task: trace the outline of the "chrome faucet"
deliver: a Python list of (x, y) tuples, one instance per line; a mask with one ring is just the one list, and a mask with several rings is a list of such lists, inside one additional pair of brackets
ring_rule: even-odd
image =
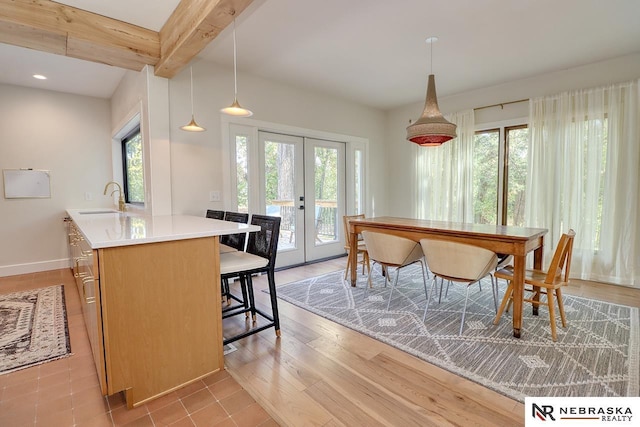
[(113, 196), (113, 194), (117, 191), (119, 192), (118, 209), (119, 211), (124, 212), (126, 207), (125, 208), (125, 203), (122, 191), (120, 184), (114, 181), (113, 181), (106, 183), (103, 194), (106, 196), (109, 185), (114, 184), (117, 188), (112, 191), (110, 195)]

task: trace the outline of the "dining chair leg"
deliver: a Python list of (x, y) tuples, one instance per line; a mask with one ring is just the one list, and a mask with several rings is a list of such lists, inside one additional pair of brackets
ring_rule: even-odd
[(257, 319), (256, 309), (255, 302), (253, 287), (252, 279), (251, 274), (247, 274), (247, 288), (249, 300), (251, 315), (253, 323), (255, 323)]
[(436, 278), (435, 274), (432, 279), (431, 291), (427, 294), (427, 300), (423, 317), (422, 321), (425, 322), (427, 313), (429, 307), (430, 301), (430, 296), (434, 294), (436, 287), (437, 276)]
[(513, 291), (513, 287), (510, 281), (509, 282), (509, 283), (502, 301), (499, 308), (498, 309), (496, 316), (493, 323), (496, 325), (498, 324), (501, 317), (507, 305), (510, 301), (512, 296)]
[(387, 311), (389, 310), (393, 292), (397, 285), (400, 272), (400, 268), (396, 268), (396, 276), (394, 282), (394, 283), (391, 288), (390, 294), (386, 310)]
[(548, 309), (549, 313), (550, 321), (551, 333), (553, 341), (557, 341), (557, 335), (555, 319), (555, 310), (554, 306), (555, 304), (552, 290), (549, 290), (547, 294)]
[(563, 302), (562, 293), (560, 289), (556, 289), (556, 297), (560, 314), (563, 328), (566, 328), (566, 319)]
[(470, 288), (472, 284), (469, 284), (467, 287), (465, 301), (463, 309), (462, 317), (459, 331), (459, 335), (462, 335), (466, 314), (466, 309), (468, 301), (469, 288)]
[(347, 264), (345, 269), (344, 280), (347, 280), (349, 271), (350, 271), (351, 263), (352, 251), (350, 250), (348, 250), (347, 255)]
[[(443, 287), (444, 287), (444, 280), (445, 279), (441, 278), (441, 283), (440, 287), (439, 298), (438, 303), (440, 304), (441, 303)], [(448, 292), (448, 288), (447, 286), (447, 290)], [(446, 295), (445, 293), (445, 297), (446, 299)]]
[[(369, 252), (364, 252), (363, 257), (364, 257), (364, 261), (366, 264), (368, 274), (370, 274), (371, 270), (370, 259), (368, 253)], [(364, 273), (364, 264), (363, 266), (363, 275)]]
[[(372, 288), (371, 273), (371, 271), (369, 271), (367, 277), (367, 281), (364, 287), (363, 300), (363, 302), (367, 300), (369, 288)], [(367, 285), (368, 283), (368, 287)]]
[(428, 274), (425, 278), (425, 265), (423, 260), (420, 260), (420, 262), (423, 278), (423, 283), (425, 294), (425, 299), (426, 297), (428, 300), (428, 295), (426, 281), (426, 277), (428, 277)]
[(494, 278), (491, 274), (490, 276), (492, 288), (492, 293), (494, 304), (494, 308), (496, 315), (498, 310), (497, 299), (498, 292), (497, 285), (497, 279), (495, 279), (495, 284), (494, 282)]
[(248, 318), (249, 316), (249, 301), (247, 289), (247, 284), (245, 278), (242, 276), (240, 276), (240, 283), (243, 302), (244, 307), (245, 311), (245, 317)]
[(269, 270), (268, 275), (268, 282), (270, 298), (271, 302), (272, 312), (273, 319), (276, 336), (279, 337), (281, 336), (279, 319), (279, 314), (277, 300), (275, 279), (274, 272)]

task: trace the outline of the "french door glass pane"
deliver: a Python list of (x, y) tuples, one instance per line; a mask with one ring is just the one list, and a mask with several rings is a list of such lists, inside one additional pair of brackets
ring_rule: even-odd
[(248, 194), (249, 186), (248, 179), (247, 136), (236, 135), (236, 174), (237, 196), (237, 211), (239, 212), (248, 213)]
[(295, 172), (295, 145), (286, 143), (265, 141), (265, 189), (266, 215), (281, 216), (281, 236), (278, 242), (278, 250), (282, 250), (296, 247), (295, 234)]
[(524, 226), (525, 188), (526, 178), (528, 143), (528, 128), (524, 127), (522, 128), (507, 128), (507, 166), (507, 202), (506, 225)]
[(337, 242), (338, 238), (337, 229), (337, 208), (338, 186), (338, 150), (334, 148), (322, 147), (315, 147), (315, 171), (314, 175), (315, 181), (315, 245)]
[(354, 151), (355, 155), (355, 159), (354, 168), (355, 172), (354, 205), (354, 214), (359, 214), (364, 212), (363, 206), (364, 206), (362, 197), (363, 175), (364, 168), (363, 161), (363, 151), (357, 149)]
[(499, 156), (499, 137), (500, 131), (497, 129), (475, 133), (474, 141), (473, 188), (474, 210), (474, 222), (481, 224), (497, 224), (498, 200), (498, 178)]

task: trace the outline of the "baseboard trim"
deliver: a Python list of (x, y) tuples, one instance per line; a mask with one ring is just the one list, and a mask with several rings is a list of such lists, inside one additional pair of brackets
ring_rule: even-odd
[(0, 277), (4, 277), (22, 274), (34, 273), (39, 272), (60, 269), (70, 267), (70, 262), (68, 258), (62, 259), (54, 260), (20, 264), (0, 266)]

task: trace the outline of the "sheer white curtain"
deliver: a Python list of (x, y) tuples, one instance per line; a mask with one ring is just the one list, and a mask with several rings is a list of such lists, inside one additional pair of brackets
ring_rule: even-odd
[(422, 147), (414, 145), (414, 151), (416, 183), (415, 188), (416, 193), (414, 211), (417, 218), (458, 222), (473, 222), (473, 179), (472, 175), (474, 130), (474, 113), (472, 109), (446, 116), (447, 120), (457, 125), (457, 137), (437, 147)]
[(640, 218), (640, 114), (639, 107), (640, 101), (639, 80), (600, 88), (570, 92), (530, 100), (530, 137), (525, 218), (528, 226), (548, 228), (550, 233), (546, 236), (545, 255), (546, 266), (561, 234), (571, 228), (576, 231), (571, 276), (587, 279), (640, 287), (640, 239), (638, 235)]

